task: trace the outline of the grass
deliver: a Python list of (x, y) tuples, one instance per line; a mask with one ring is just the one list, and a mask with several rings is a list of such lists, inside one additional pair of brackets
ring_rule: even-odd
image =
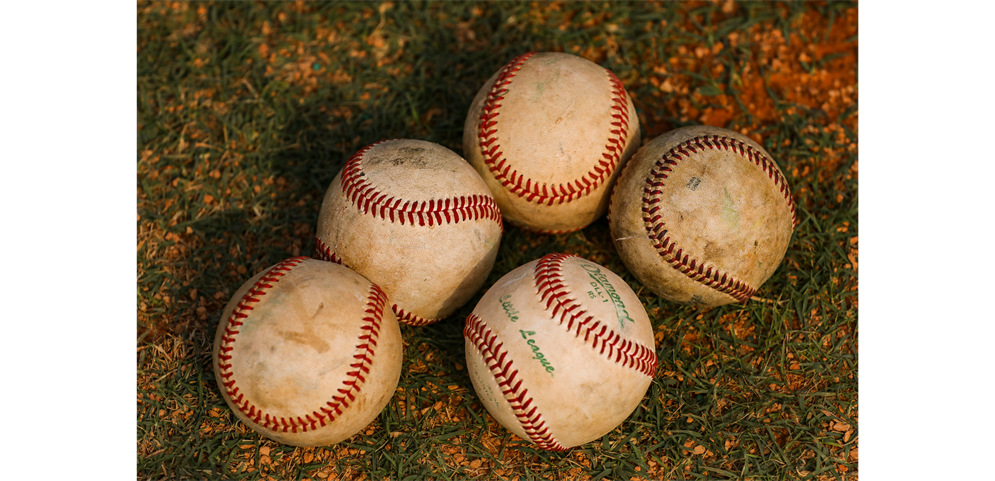
[[(856, 5), (848, 3), (488, 3), (138, 3), (137, 354), (137, 463), (139, 479), (447, 479), (519, 477), (525, 479), (856, 479), (858, 466), (857, 341), (857, 174)], [(633, 97), (646, 141), (678, 126), (708, 124), (745, 132), (766, 147), (784, 171), (798, 205), (799, 222), (782, 265), (756, 294), (764, 300), (706, 310), (683, 308), (656, 297), (631, 276), (615, 254), (604, 218), (576, 234), (544, 237), (507, 226), (497, 262), (485, 288), (516, 267), (551, 252), (572, 252), (604, 265), (627, 280), (643, 301), (655, 329), (660, 369), (640, 407), (620, 427), (598, 440), (562, 453), (547, 453), (508, 433), (479, 405), (465, 369), (462, 324), (480, 294), (447, 321), (421, 328), (403, 327), (405, 360), (397, 394), (373, 424), (344, 443), (322, 448), (297, 448), (272, 442), (239, 423), (220, 396), (210, 365), (211, 342), (224, 305), (245, 279), (288, 256), (313, 254), (314, 227), (323, 193), (348, 156), (363, 146), (384, 138), (414, 138), (436, 142), (462, 154), (463, 123), (471, 99), (486, 79), (516, 54), (546, 50), (573, 52), (613, 70)]]

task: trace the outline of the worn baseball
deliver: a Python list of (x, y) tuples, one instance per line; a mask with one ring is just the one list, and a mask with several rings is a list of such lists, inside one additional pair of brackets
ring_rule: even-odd
[(652, 326), (637, 296), (621, 278), (602, 266), (573, 255), (551, 254), (511, 271), (486, 292), (467, 319), (464, 330), (468, 371), (478, 397), (492, 417), (510, 431), (544, 449), (559, 451), (597, 439), (618, 426), (634, 411), (645, 395), (657, 366)]
[(326, 192), (317, 222), (316, 247), (318, 258), (346, 265), (381, 286), (393, 302), (391, 307), (400, 322), (412, 325), (423, 325), (436, 322), (452, 314), (478, 292), (493, 267), (502, 235), (502, 221), (500, 211), (485, 183), (463, 158), (443, 146), (426, 141), (401, 139), (377, 142), (361, 149), (349, 158)]
[(635, 154), (620, 177), (613, 194), (609, 217), (611, 234), (621, 259), (637, 279), (662, 298), (691, 306), (716, 306), (736, 302), (746, 302), (773, 273), (785, 255), (795, 222), (795, 205), (783, 174), (770, 155), (758, 144), (744, 135), (718, 127), (696, 126), (675, 129), (650, 141)]
[(464, 155), (484, 179), (494, 196), (506, 221), (517, 226), (544, 233), (559, 233), (579, 230), (605, 214), (612, 186), (622, 166), (640, 145), (640, 132), (635, 109), (621, 82), (611, 71), (580, 57), (564, 53), (544, 52), (519, 55), (491, 77), (477, 94), (469, 110), (464, 129)]
[(340, 265), (304, 257), (297, 257), (282, 261), (250, 279), (236, 292), (225, 309), (215, 337), (212, 362), (222, 397), (242, 422), (261, 434), (282, 443), (297, 446), (323, 446), (345, 440), (370, 424), (388, 403), (398, 384), (402, 360), (402, 341), (397, 320), (386, 306), (387, 297), (380, 288), (358, 274)]

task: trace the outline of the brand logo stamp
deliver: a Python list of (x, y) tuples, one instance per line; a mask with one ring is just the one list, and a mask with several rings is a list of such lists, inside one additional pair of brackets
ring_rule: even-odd
[(625, 321), (635, 324), (634, 319), (628, 314), (627, 309), (617, 292), (599, 266), (587, 263), (580, 263), (581, 267), (587, 272), (592, 281), (590, 284), (594, 290), (588, 291), (589, 296), (593, 299), (602, 299), (602, 302), (611, 302), (616, 310), (617, 318), (622, 329), (626, 327)]

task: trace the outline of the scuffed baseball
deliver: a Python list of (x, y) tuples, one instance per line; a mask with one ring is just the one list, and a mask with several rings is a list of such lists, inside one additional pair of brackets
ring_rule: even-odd
[(487, 291), (467, 319), (464, 331), (468, 371), (478, 397), (492, 417), (513, 433), (547, 450), (562, 450), (597, 439), (618, 426), (635, 410), (649, 387), (657, 365), (652, 327), (647, 315), (637, 296), (621, 278), (602, 266), (573, 255), (551, 254), (512, 270)]
[(639, 122), (631, 99), (618, 79), (611, 71), (580, 57), (564, 53), (544, 52), (525, 54), (515, 58), (487, 81), (473, 100), (466, 119), (464, 133), (464, 155), (484, 179), (493, 194), (507, 222), (533, 231), (556, 233), (580, 230), (605, 214), (612, 186), (622, 166), (640, 145)]
[(768, 152), (751, 139), (736, 132), (715, 127), (697, 126), (675, 129), (648, 142), (630, 159), (615, 188), (610, 209), (609, 222), (614, 244), (623, 262), (638, 280), (662, 298), (691, 306), (713, 306), (747, 301), (778, 267), (787, 249), (795, 222), (795, 206), (783, 174)]
[(224, 310), (215, 338), (212, 361), (215, 375), (223, 398), (241, 421), (264, 436), (293, 446), (319, 446), (337, 443), (359, 432), (376, 418), (391, 398), (399, 382), (403, 346), (398, 323), (386, 304), (387, 299), (381, 289), (358, 274), (340, 265), (298, 256), (281, 262), (251, 278), (234, 295)]
[(447, 317), (468, 301), (482, 286), (493, 267), (499, 246), (502, 228), (500, 211), (485, 183), (463, 158), (441, 145), (419, 140), (398, 139), (374, 143), (355, 153), (332, 182), (325, 195), (319, 215), (316, 233), (317, 256), (349, 267), (382, 287), (392, 300), (392, 309), (400, 322), (413, 325), (431, 324)]

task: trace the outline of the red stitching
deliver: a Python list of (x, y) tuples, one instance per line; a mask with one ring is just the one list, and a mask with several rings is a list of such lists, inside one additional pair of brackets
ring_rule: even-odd
[(421, 326), (435, 323), (442, 320), (442, 318), (432, 319), (427, 319), (409, 312), (408, 312), (394, 304), (392, 305), (392, 309), (399, 322), (414, 326)]
[(652, 197), (660, 194), (667, 178), (679, 161), (686, 159), (690, 154), (707, 149), (719, 149), (737, 153), (761, 168), (780, 190), (788, 203), (792, 218), (792, 226), (797, 224), (794, 202), (783, 176), (774, 166), (774, 162), (748, 144), (736, 139), (715, 135), (695, 136), (679, 144), (666, 153), (654, 164), (643, 191), (643, 217), (646, 230), (658, 253), (672, 267), (692, 280), (734, 297), (738, 302), (745, 302), (755, 293), (756, 289), (742, 281), (711, 266), (700, 263), (670, 239), (661, 215), (660, 199)]
[(393, 197), (389, 197), (371, 184), (365, 176), (361, 163), (363, 156), (374, 146), (387, 141), (383, 140), (369, 145), (359, 150), (348, 159), (342, 171), (341, 184), (345, 196), (363, 213), (403, 224), (426, 226), (456, 223), (469, 220), (488, 219), (497, 222), (503, 228), (501, 213), (494, 199), (488, 195), (477, 194), (425, 201), (407, 201)]
[(534, 53), (526, 53), (515, 58), (504, 66), (491, 89), (481, 110), (478, 132), (479, 147), (484, 160), (494, 177), (513, 193), (529, 202), (550, 205), (573, 201), (598, 188), (615, 170), (625, 149), (629, 123), (627, 96), (621, 81), (610, 70), (606, 69), (612, 91), (612, 122), (604, 152), (591, 171), (577, 179), (564, 184), (552, 185), (532, 181), (519, 174), (504, 157), (496, 137), (500, 103), (503, 99), (516, 73)]
[(503, 343), (497, 341), (497, 337), (479, 317), (472, 313), (467, 318), (463, 332), (480, 353), (502, 391), (511, 408), (528, 436), (540, 448), (553, 451), (563, 451), (568, 449), (555, 440), (530, 397), (527, 389), (522, 387), (522, 381), (518, 376), (518, 370), (514, 368), (508, 352), (503, 349)]
[[(442, 320), (442, 318), (432, 319), (425, 318), (406, 311), (393, 303), (392, 309), (398, 321), (408, 325), (417, 326), (432, 324)], [(338, 255), (327, 245), (319, 238), (315, 237), (316, 249), (316, 257), (322, 260), (336, 263), (348, 267)]]
[[(361, 384), (365, 382), (364, 374), (368, 374), (374, 357), (387, 296), (377, 285), (372, 284), (365, 311), (367, 316), (362, 319), (363, 324), (362, 328), (363, 334), (359, 339), (361, 343), (356, 346), (357, 353), (353, 356), (357, 361), (349, 366), (355, 369), (347, 373), (348, 377), (344, 383), (348, 388), (339, 390), (339, 395), (333, 397), (332, 401), (326, 403), (327, 407), (320, 407), (321, 412), (328, 416), (330, 421), (334, 420), (336, 416), (341, 414), (343, 409), (349, 407), (349, 401), (355, 401), (354, 391), (359, 393)], [(316, 417), (321, 415), (315, 412)]]
[(355, 397), (354, 392), (359, 392), (372, 364), (387, 297), (378, 286), (372, 284), (365, 311), (366, 315), (363, 319), (362, 334), (356, 347), (357, 353), (353, 356), (357, 361), (350, 365), (355, 370), (348, 372), (345, 382), (347, 389), (339, 389), (339, 395), (333, 396), (332, 401), (307, 415), (287, 418), (271, 416), (250, 403), (239, 390), (230, 368), (231, 353), (238, 331), (231, 330), (243, 323), (237, 320), (249, 316), (243, 311), (253, 309), (247, 304), (259, 302), (258, 296), (263, 296), (268, 288), (293, 267), (309, 258), (297, 257), (282, 261), (265, 274), (244, 297), (228, 320), (225, 337), (223, 337), (218, 358), (218, 364), (229, 396), (241, 412), (260, 426), (276, 431), (297, 433), (315, 429), (335, 420)]
[(330, 246), (324, 243), (317, 235), (315, 238), (315, 246), (316, 258), (322, 260), (339, 264), (348, 267), (336, 253), (331, 250)]
[(567, 330), (579, 338), (583, 332), (584, 343), (591, 343), (591, 347), (610, 360), (636, 370), (645, 375), (653, 377), (657, 367), (657, 359), (655, 350), (623, 338), (599, 320), (588, 314), (577, 300), (569, 297), (570, 293), (562, 276), (561, 268), (564, 260), (579, 256), (555, 253), (547, 255), (540, 259), (535, 268), (535, 282), (540, 298), (547, 310), (552, 308), (553, 318), (559, 316), (559, 324), (566, 324)]

